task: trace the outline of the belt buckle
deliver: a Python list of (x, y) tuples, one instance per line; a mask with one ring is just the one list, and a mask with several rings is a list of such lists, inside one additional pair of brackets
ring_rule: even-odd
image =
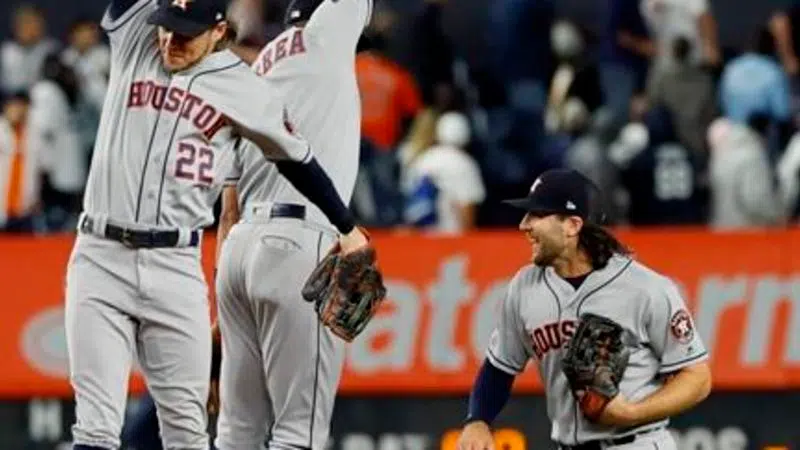
[(122, 232), (121, 241), (125, 247), (130, 248), (134, 248), (134, 245), (132, 239), (132, 234), (130, 229), (124, 228)]

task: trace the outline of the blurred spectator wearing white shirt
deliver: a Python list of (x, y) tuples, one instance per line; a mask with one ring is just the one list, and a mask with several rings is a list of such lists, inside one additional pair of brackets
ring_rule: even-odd
[(486, 192), (478, 164), (465, 150), (471, 139), (469, 120), (462, 113), (450, 112), (442, 115), (436, 123), (436, 138), (437, 144), (416, 155), (403, 155), (406, 168), (403, 173), (402, 187), (406, 197), (405, 220), (406, 224), (436, 232), (447, 234), (457, 234), (474, 228), (477, 208), (485, 200)]
[(79, 19), (72, 24), (69, 33), (69, 46), (61, 53), (62, 62), (72, 69), (79, 78), (82, 95), (86, 101), (99, 111), (102, 107), (107, 89), (110, 69), (110, 48), (102, 41), (98, 23), (88, 19)]
[(711, 226), (716, 229), (731, 229), (757, 227), (778, 226), (784, 224), (787, 216), (788, 208), (784, 203), (784, 198), (768, 157), (765, 140), (762, 133), (766, 127), (766, 119), (756, 118), (749, 120), (750, 126), (721, 118), (714, 121), (709, 129), (710, 162), (709, 169), (710, 185), (712, 192)]
[(40, 144), (37, 139), (38, 135), (29, 121), (29, 98), (23, 91), (9, 95), (3, 102), (3, 114), (0, 118), (0, 188), (0, 230), (11, 232), (30, 232), (38, 230), (37, 217), (40, 205), (41, 177), (40, 162)]
[(26, 90), (39, 79), (44, 61), (48, 55), (58, 51), (59, 45), (56, 41), (46, 36), (46, 25), (44, 15), (32, 5), (23, 5), (16, 9), (13, 18), (13, 40), (4, 41), (0, 47), (0, 90), (8, 93)]
[(78, 76), (55, 55), (45, 61), (44, 77), (31, 88), (31, 102), (30, 121), (39, 136), (42, 146), (43, 163), (46, 177), (43, 194), (43, 199), (49, 229), (59, 230), (71, 228), (77, 219), (80, 199), (87, 175), (86, 154), (76, 124), (76, 107), (79, 101), (80, 85)]
[(691, 63), (717, 67), (721, 62), (721, 54), (718, 42), (716, 22), (710, 9), (708, 0), (641, 0), (641, 12), (653, 34), (658, 44), (658, 65), (668, 64), (672, 62), (672, 49), (673, 43), (677, 38), (684, 37), (690, 41), (693, 51), (690, 59)]

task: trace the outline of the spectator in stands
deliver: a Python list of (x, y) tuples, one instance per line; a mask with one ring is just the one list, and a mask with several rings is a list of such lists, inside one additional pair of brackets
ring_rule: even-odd
[(51, 55), (45, 62), (43, 78), (31, 88), (31, 100), (30, 121), (39, 136), (42, 147), (45, 177), (42, 196), (47, 220), (48, 229), (59, 231), (74, 229), (80, 209), (80, 202), (88, 171), (85, 152), (76, 123), (77, 106), (80, 100), (80, 78), (64, 63), (58, 55)]
[(688, 224), (700, 224), (705, 222), (707, 206), (700, 185), (700, 175), (691, 151), (680, 143), (675, 132), (673, 121), (668, 109), (661, 105), (654, 105), (645, 115), (643, 122), (630, 124), (621, 133), (622, 141), (614, 144), (610, 155), (620, 172), (620, 181), (627, 191), (628, 197), (627, 219), (630, 224), (636, 226)]
[(757, 115), (767, 118), (777, 129), (779, 138), (777, 147), (782, 150), (788, 143), (792, 130), (790, 104), (790, 93), (789, 80), (775, 56), (775, 40), (766, 27), (760, 27), (757, 31), (748, 51), (728, 63), (723, 71), (720, 83), (719, 98), (724, 115), (729, 119), (740, 124), (746, 124), (750, 117)]
[(588, 178), (599, 188), (600, 200), (609, 223), (615, 223), (619, 221), (621, 215), (617, 196), (619, 189), (617, 170), (608, 157), (609, 136), (614, 130), (612, 113), (607, 110), (602, 110), (592, 116), (581, 100), (574, 98), (570, 98), (565, 102), (563, 115), (564, 119), (565, 130), (573, 136), (572, 142), (567, 150), (564, 160), (564, 166), (582, 173)]
[(83, 152), (84, 165), (88, 167), (91, 153), (99, 124), (100, 114), (107, 90), (110, 71), (110, 49), (101, 39), (101, 34), (97, 23), (87, 18), (78, 18), (70, 27), (68, 37), (68, 47), (61, 53), (61, 61), (78, 77), (79, 87), (79, 96), (76, 104), (74, 119), (76, 123), (75, 127), (79, 134), (81, 147)]
[(675, 40), (680, 37), (686, 37), (691, 43), (690, 61), (696, 64), (714, 68), (718, 67), (722, 62), (721, 51), (719, 46), (716, 21), (709, 6), (708, 0), (641, 0), (641, 11), (658, 45), (656, 63), (652, 70), (661, 70), (674, 62), (671, 49)]
[(433, 106), (440, 111), (454, 107), (454, 103), (456, 96), (454, 78), (455, 51), (450, 38), (445, 34), (442, 22), (444, 10), (449, 0), (424, 0), (422, 10), (417, 14), (413, 30), (414, 59), (417, 65), (416, 71), (423, 101), (427, 105)]
[(654, 71), (648, 82), (647, 94), (652, 102), (666, 107), (674, 119), (675, 127), (680, 143), (691, 150), (694, 156), (700, 161), (706, 160), (706, 135), (708, 127), (716, 115), (716, 100), (712, 76), (690, 60), (691, 48), (691, 41), (683, 37), (679, 37), (674, 41), (672, 51), (675, 64), (661, 71)]
[(797, 53), (800, 48), (800, 3), (796, 2), (791, 6), (784, 10), (779, 11), (773, 15), (768, 26), (775, 40), (778, 54), (785, 71), (791, 78), (797, 78), (800, 73), (800, 60)]
[(99, 111), (102, 107), (107, 89), (108, 79), (110, 72), (110, 48), (102, 41), (98, 23), (86, 18), (80, 18), (70, 26), (68, 38), (68, 46), (61, 54), (62, 62), (72, 70), (79, 78), (81, 95), (88, 103)]
[(754, 227), (777, 226), (785, 223), (788, 209), (785, 205), (768, 156), (764, 134), (768, 120), (765, 116), (755, 116), (746, 123), (742, 123), (723, 118), (717, 119), (710, 128), (708, 136), (711, 153), (709, 175), (712, 191), (711, 226), (716, 229), (730, 229)]
[(604, 95), (611, 112), (612, 126), (620, 127), (627, 122), (630, 102), (635, 93), (643, 91), (650, 61), (656, 54), (656, 46), (651, 38), (640, 9), (640, 0), (609, 0), (608, 21), (602, 47), (600, 71)]
[(0, 48), (0, 90), (7, 92), (16, 92), (30, 88), (40, 77), (44, 61), (47, 55), (58, 51), (59, 44), (46, 36), (46, 25), (45, 18), (41, 11), (32, 5), (22, 5), (14, 11), (12, 28), (13, 34), (13, 40), (4, 41)]
[(541, 163), (536, 160), (544, 131), (544, 117), (546, 108), (548, 83), (552, 76), (555, 65), (550, 42), (550, 31), (555, 20), (555, 0), (495, 0), (491, 2), (491, 22), (489, 32), (490, 57), (494, 68), (494, 74), (505, 90), (509, 124), (503, 127), (504, 136), (500, 137), (508, 151), (518, 151), (527, 158), (520, 162), (532, 169)]
[(23, 90), (8, 96), (3, 102), (3, 115), (0, 119), (0, 185), (3, 189), (0, 199), (0, 229), (10, 232), (30, 232), (42, 230), (38, 215), (40, 208), (41, 174), (41, 144), (37, 139), (38, 135), (29, 121), (29, 96)]
[(546, 119), (546, 130), (551, 133), (564, 131), (564, 106), (567, 100), (579, 100), (587, 110), (589, 114), (594, 114), (603, 104), (603, 97), (598, 70), (596, 66), (586, 53), (586, 40), (583, 34), (576, 24), (567, 20), (560, 20), (553, 25), (551, 32), (551, 41), (554, 53), (558, 59), (558, 65), (552, 78), (549, 91)]
[(399, 163), (396, 153), (397, 148), (414, 118), (423, 108), (420, 92), (412, 75), (386, 55), (387, 37), (393, 23), (392, 13), (384, 10), (377, 12), (372, 25), (368, 31), (370, 45), (367, 50), (358, 54), (356, 58), (356, 72), (362, 103), (362, 145), (361, 154), (363, 178), (368, 180), (374, 199), (376, 217), (360, 217), (373, 225), (393, 225), (401, 222), (402, 197), (399, 190)]
[(437, 144), (415, 155), (409, 155), (402, 182), (406, 199), (405, 222), (410, 225), (442, 233), (460, 233), (474, 228), (478, 206), (484, 201), (486, 194), (480, 170), (476, 161), (467, 153), (466, 149), (470, 142), (470, 126), (468, 120), (463, 114), (456, 112), (448, 112), (441, 116), (436, 125), (436, 140)]
[(776, 172), (780, 185), (782, 197), (791, 218), (796, 220), (800, 215), (800, 133), (796, 133), (791, 140), (785, 151), (777, 161)]

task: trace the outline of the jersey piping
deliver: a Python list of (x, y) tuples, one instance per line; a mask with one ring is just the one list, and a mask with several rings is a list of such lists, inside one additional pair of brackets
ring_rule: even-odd
[[(135, 215), (135, 223), (139, 221), (144, 182), (149, 164), (153, 143), (163, 109), (163, 108), (158, 110), (155, 122), (152, 129), (147, 151), (144, 163), (139, 180), (139, 185)], [(182, 102), (179, 110), (179, 114), (183, 107), (183, 102)], [(172, 81), (172, 77), (170, 74), (170, 85)]]
[[(314, 385), (313, 390), (309, 431), (309, 439), (308, 448), (313, 449), (313, 434), (314, 428), (317, 397), (320, 363), (320, 359), (321, 322), (317, 321), (317, 326), (315, 365)], [(317, 265), (320, 260), (322, 239), (323, 235), (320, 231), (317, 244)]]

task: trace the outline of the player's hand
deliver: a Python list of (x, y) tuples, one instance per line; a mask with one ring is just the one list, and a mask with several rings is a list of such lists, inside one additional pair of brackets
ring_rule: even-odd
[(210, 415), (217, 415), (219, 412), (219, 385), (218, 380), (211, 380), (210, 384), (209, 395), (207, 402), (207, 410)]
[(364, 231), (358, 227), (355, 227), (349, 234), (341, 236), (339, 240), (340, 249), (342, 254), (347, 254), (357, 250), (367, 245), (368, 243), (368, 238)]
[(460, 436), (457, 447), (458, 450), (495, 450), (494, 437), (487, 423), (480, 421), (476, 421), (468, 424), (464, 427)]
[(597, 421), (599, 423), (605, 425), (621, 427), (627, 427), (636, 425), (637, 419), (635, 405), (627, 400), (621, 395), (616, 395), (606, 406)]

